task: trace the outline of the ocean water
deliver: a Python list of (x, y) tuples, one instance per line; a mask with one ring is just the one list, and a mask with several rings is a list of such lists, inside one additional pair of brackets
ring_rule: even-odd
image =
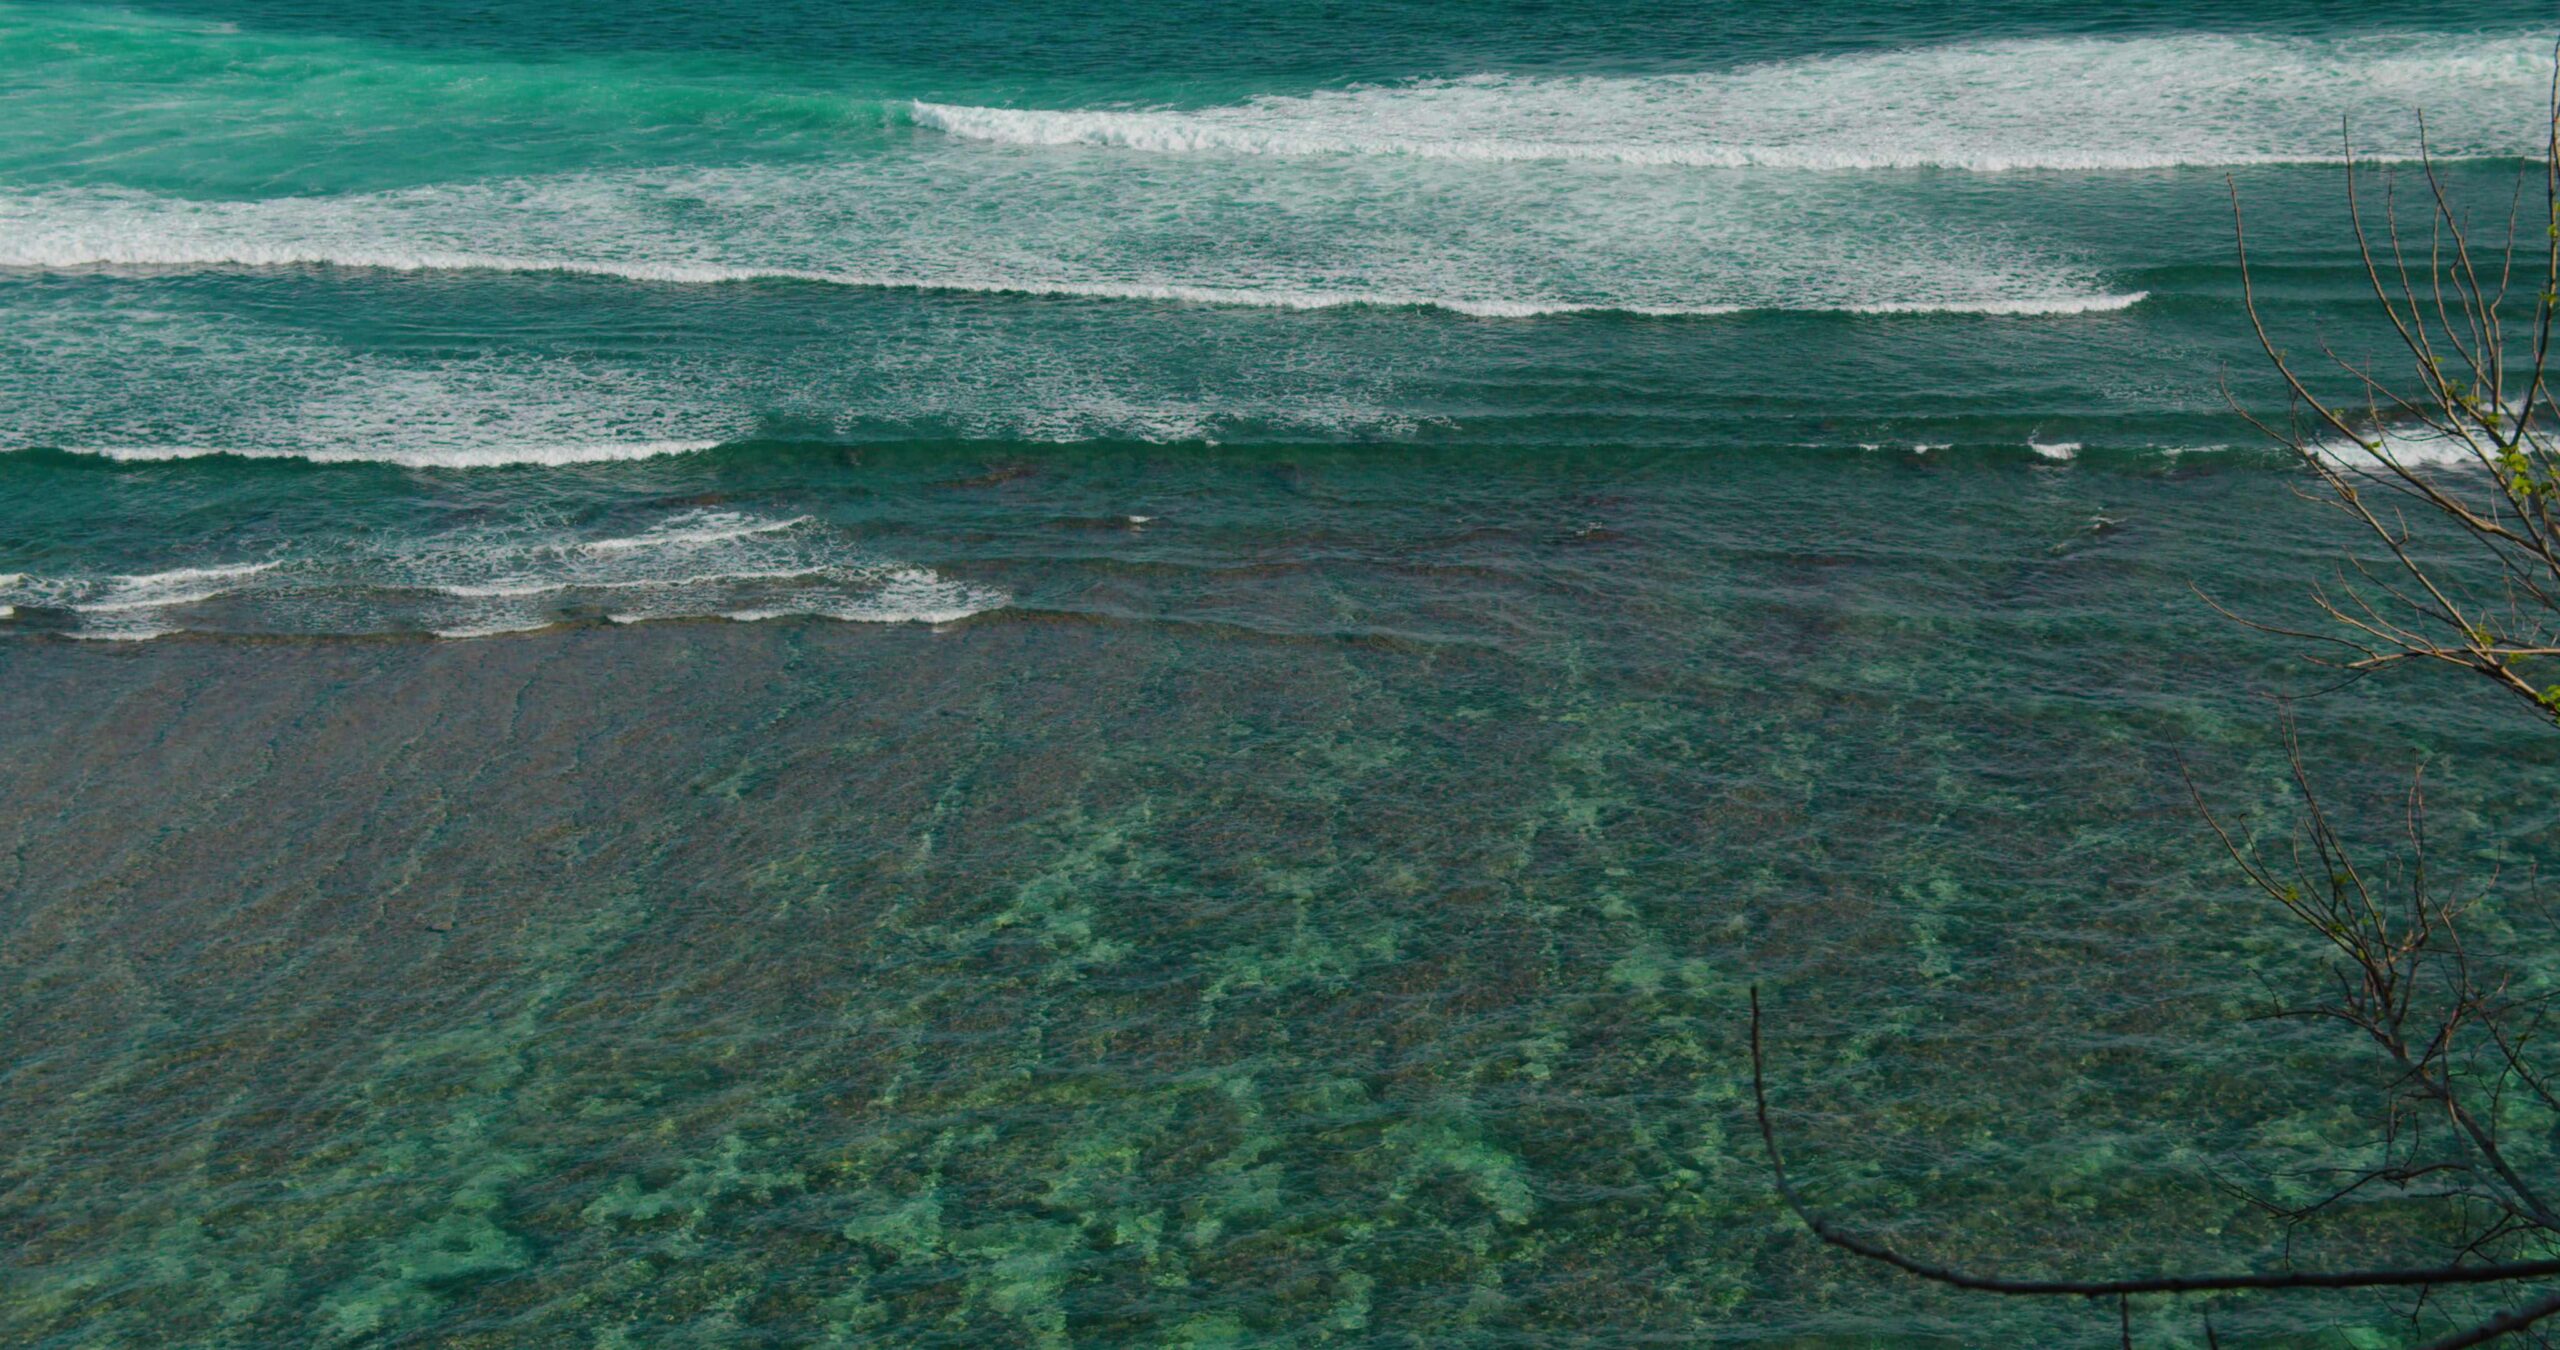
[[(2379, 836), (2424, 761), (2440, 868), (2513, 878), (2551, 861), (2560, 751), (2458, 685), (2412, 673), (2347, 686), (2205, 603), (2293, 618), (2347, 539), (2228, 402), (2281, 411), (2237, 305), (2235, 193), (2279, 340), (2373, 350), (2340, 190), (2346, 144), (2405, 175), (2424, 131), (2455, 197), (2494, 235), (2544, 130), (2552, 18), (2522, 4), (1342, 3), (601, 5), (192, 0), (110, 9), (0, 0), (0, 928), (0, 1340), (29, 1345), (2114, 1345), (2113, 1310), (1953, 1297), (1825, 1251), (1775, 1205), (1748, 1117), (1743, 1000), (1770, 998), (1781, 1110), (1807, 1185), (1878, 1230), (1950, 1259), (2062, 1272), (2271, 1263), (2288, 1240), (2216, 1181), (2300, 1191), (2371, 1138), (2373, 1079), (2351, 1043), (2248, 1017), (2317, 965), (2235, 886), (2187, 791), (2282, 830), (2281, 694), (2342, 801)], [(2137, 1304), (2150, 1343), (2312, 1344), (2407, 1333), (2394, 1303), (2273, 1298)], [(2303, 1258), (2438, 1255), (2423, 1214), (2380, 1195), (2291, 1240)]]

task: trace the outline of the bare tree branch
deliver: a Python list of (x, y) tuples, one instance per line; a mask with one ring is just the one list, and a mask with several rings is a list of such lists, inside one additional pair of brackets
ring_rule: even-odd
[(1971, 1272), (1909, 1257), (1879, 1242), (1839, 1227), (1806, 1202), (1788, 1177), (1768, 1111), (1758, 987), (1751, 990), (1751, 1042), (1754, 1098), (1758, 1122), (1778, 1195), (1806, 1227), (1825, 1243), (1931, 1281), (1977, 1292), (2029, 1296), (2120, 1297), (2135, 1294), (2169, 1294), (2237, 1290), (2334, 1289), (2492, 1283), (2560, 1276), (2560, 1260), (2370, 1270), (2257, 1272), (2106, 1279), (2077, 1279), (2018, 1277)]

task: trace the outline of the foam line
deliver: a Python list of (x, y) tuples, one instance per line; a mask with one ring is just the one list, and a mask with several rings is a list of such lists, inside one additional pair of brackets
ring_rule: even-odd
[[(269, 250), (129, 249), (86, 256), (77, 249), (40, 257), (39, 251), (0, 244), (0, 269), (55, 271), (128, 267), (194, 270), (323, 267), (400, 272), (491, 272), (589, 275), (649, 283), (704, 285), (789, 281), (878, 290), (1167, 302), (1299, 310), (1344, 308), (1437, 309), (1482, 319), (1611, 314), (1671, 318), (1786, 312), (1874, 315), (1956, 314), (2022, 316), (2062, 316), (2125, 310), (2147, 298), (2143, 291), (1931, 301), (1657, 304), (1458, 298), (1420, 294), (1204, 286), (1178, 283), (1125, 283), (992, 279), (982, 281), (882, 276), (820, 270), (455, 254), (327, 253)], [(556, 462), (635, 457), (704, 448), (712, 443), (654, 442), (634, 447), (563, 447)], [(223, 451), (148, 447), (97, 451), (128, 458), (177, 457)]]
[(138, 463), (167, 462), (216, 457), (287, 460), (324, 464), (380, 464), (411, 468), (499, 468), (529, 465), (560, 467), (583, 464), (608, 463), (699, 452), (719, 445), (715, 440), (614, 443), (534, 444), (507, 442), (478, 446), (407, 448), (376, 446), (318, 446), (291, 449), (194, 445), (50, 446), (61, 453)]

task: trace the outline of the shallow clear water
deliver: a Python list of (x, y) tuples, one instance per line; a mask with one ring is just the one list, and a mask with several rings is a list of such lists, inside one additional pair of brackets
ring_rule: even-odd
[[(2195, 596), (2286, 617), (2342, 538), (2224, 404), (2267, 394), (2234, 302), (2226, 173), (2248, 203), (2272, 322), (2359, 348), (2334, 131), (2404, 154), (2420, 102), (2464, 200), (2502, 212), (2549, 76), (2547, 39), (2513, 6), (1921, 7), (1163, 6), (1096, 16), (1045, 6), (398, 7), (192, 1), (134, 11), (0, 5), (0, 707), (0, 1335), (29, 1343), (2113, 1344), (2104, 1310), (1948, 1298), (1822, 1251), (1774, 1206), (1743, 1108), (1742, 999), (1771, 997), (1784, 1120), (1819, 1191), (1945, 1256), (2072, 1270), (2271, 1261), (2283, 1241), (2212, 1182), (2320, 1164), (2365, 1138), (2354, 1046), (2242, 1018), (2309, 965), (2234, 888), (2180, 776), (2274, 829), (2285, 801), (2270, 693), (2309, 693), (2320, 674)], [(2548, 859), (2556, 753), (2456, 687), (2395, 678), (2302, 706), (2323, 771), (2380, 826), (2425, 757), (2444, 865), (2517, 876)], [(2305, 1344), (2327, 1318), (2387, 1330), (2388, 1304), (2210, 1304), (2228, 1342)], [(2317, 1242), (2426, 1255), (2432, 1234), (2378, 1202)], [(2161, 1344), (2198, 1337), (2195, 1302), (2136, 1309)]]

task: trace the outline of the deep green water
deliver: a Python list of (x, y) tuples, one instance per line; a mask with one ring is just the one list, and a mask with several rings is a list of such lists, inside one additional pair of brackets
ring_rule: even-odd
[[(189, 0), (126, 11), (0, 3), (0, 1342), (40, 1345), (2113, 1345), (2113, 1310), (1950, 1297), (1822, 1250), (1775, 1206), (1747, 1117), (1746, 991), (1771, 1000), (1782, 1121), (1818, 1194), (1933, 1254), (2059, 1272), (2275, 1263), (2286, 1241), (2215, 1179), (2312, 1191), (2370, 1138), (2374, 1078), (2349, 1042), (2249, 1016), (2316, 967), (2234, 884), (2181, 778), (2272, 832), (2287, 806), (2272, 696), (2322, 688), (2302, 653), (2230, 624), (2195, 595), (2287, 618), (2345, 538), (2223, 403), (2268, 394), (2235, 304), (2226, 174), (2248, 202), (2270, 319), (2287, 340), (2369, 344), (2341, 231), (2335, 127), (2404, 154), (2420, 103), (2463, 200), (2502, 214), (2549, 78), (2547, 17), (2520, 5), (1654, 5), (658, 6)], [(2560, 748), (2458, 686), (2416, 675), (2363, 682), (2298, 709), (2323, 777), (2379, 833), (2423, 760), (2439, 867), (2486, 881), (2552, 863)], [(2147, 1343), (2299, 1344), (2397, 1344), (2397, 1304), (2268, 1298), (2137, 1306)], [(2296, 1239), (2297, 1258), (2429, 1259), (2443, 1234), (2383, 1195)]]

